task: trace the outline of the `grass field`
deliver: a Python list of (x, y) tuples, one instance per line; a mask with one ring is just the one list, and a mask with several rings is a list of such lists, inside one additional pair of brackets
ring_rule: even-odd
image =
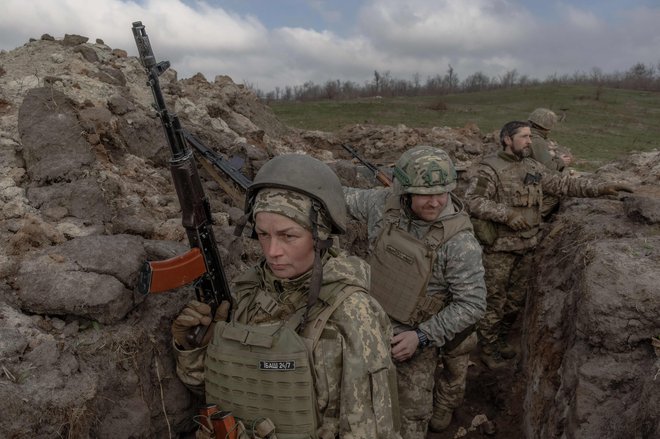
[(271, 102), (270, 106), (281, 121), (292, 127), (311, 130), (336, 131), (345, 126), (361, 123), (391, 125), (404, 124), (411, 127), (447, 126), (457, 128), (473, 122), (485, 133), (499, 129), (505, 122), (516, 119), (525, 119), (532, 110), (538, 107), (548, 107), (565, 118), (552, 132), (550, 137), (571, 150), (577, 160), (576, 168), (592, 169), (634, 151), (647, 151), (660, 148), (660, 93), (585, 86), (542, 86), (436, 96), (389, 98), (372, 98), (343, 101), (285, 102)]

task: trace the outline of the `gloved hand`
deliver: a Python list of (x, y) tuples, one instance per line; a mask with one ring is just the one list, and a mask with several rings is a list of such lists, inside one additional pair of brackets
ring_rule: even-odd
[(212, 338), (214, 322), (227, 319), (230, 303), (224, 300), (217, 309), (213, 320), (211, 318), (211, 309), (209, 305), (192, 299), (186, 306), (178, 317), (174, 320), (171, 330), (173, 338), (176, 344), (185, 350), (189, 350), (197, 347), (188, 338), (197, 326), (206, 326), (209, 328), (203, 329), (205, 333), (200, 346), (205, 346)]
[(524, 217), (518, 213), (511, 211), (507, 216), (507, 220), (506, 224), (515, 231), (519, 231), (529, 229), (531, 226), (527, 222)]
[(623, 192), (633, 193), (634, 191), (633, 187), (627, 184), (623, 183), (613, 183), (611, 184), (606, 184), (601, 187), (599, 191), (599, 195), (612, 195), (617, 196), (619, 191), (625, 191)]

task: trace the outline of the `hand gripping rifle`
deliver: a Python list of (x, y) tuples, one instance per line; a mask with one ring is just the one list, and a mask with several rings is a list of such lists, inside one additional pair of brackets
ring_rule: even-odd
[[(192, 151), (187, 146), (182, 127), (177, 116), (168, 112), (159, 84), (159, 76), (170, 67), (169, 61), (156, 62), (145, 28), (140, 21), (133, 23), (132, 28), (140, 59), (148, 75), (148, 84), (152, 91), (155, 102), (154, 106), (161, 121), (171, 151), (170, 168), (173, 181), (182, 210), (182, 224), (186, 231), (191, 249), (184, 254), (162, 261), (146, 261), (141, 268), (138, 283), (138, 290), (143, 294), (164, 292), (194, 282), (197, 299), (210, 305), (212, 317), (223, 300), (232, 303), (227, 280), (221, 261), (212, 227), (213, 223), (209, 201), (204, 192)], [(191, 343), (199, 347), (208, 328), (199, 325), (191, 335)]]
[(392, 187), (393, 183), (390, 177), (389, 177), (382, 171), (372, 164), (361, 157), (356, 151), (346, 144), (342, 144), (341, 146), (354, 157), (358, 160), (373, 173), (375, 177), (383, 186), (388, 187)]

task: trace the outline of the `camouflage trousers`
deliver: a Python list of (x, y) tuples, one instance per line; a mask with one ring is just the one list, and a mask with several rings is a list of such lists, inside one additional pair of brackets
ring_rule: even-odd
[(395, 363), (397, 372), (399, 404), (401, 419), (401, 439), (425, 439), (429, 422), (433, 411), (433, 401), (434, 375), (438, 360), (437, 355), (438, 349), (431, 347), (427, 347), (407, 361)]
[(470, 354), (477, 344), (477, 336), (474, 331), (461, 342), (450, 350), (441, 354), (438, 366), (442, 368), (436, 382), (434, 394), (434, 407), (441, 410), (452, 411), (461, 405), (464, 399)]
[(505, 316), (510, 323), (515, 319), (520, 309), (524, 307), (529, 278), (531, 271), (531, 261), (532, 251), (523, 255), (509, 252), (483, 252), (482, 259), (485, 271), (485, 280), (487, 291), (487, 306), (486, 313), (476, 326), (481, 345), (494, 345), (500, 337), (503, 329), (502, 322)]

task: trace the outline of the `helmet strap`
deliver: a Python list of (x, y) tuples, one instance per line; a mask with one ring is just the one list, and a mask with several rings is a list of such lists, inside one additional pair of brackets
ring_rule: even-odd
[(408, 193), (405, 193), (400, 196), (400, 206), (401, 206), (403, 210), (409, 218), (417, 218), (417, 217), (412, 210), (412, 194)]

